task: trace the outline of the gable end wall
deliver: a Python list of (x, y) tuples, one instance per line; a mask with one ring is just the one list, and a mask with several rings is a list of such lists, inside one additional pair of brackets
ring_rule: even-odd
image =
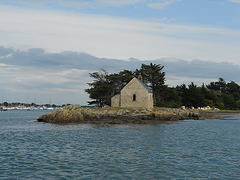
[[(147, 109), (153, 108), (153, 100), (152, 93), (151, 93), (135, 78), (134, 78), (121, 90), (121, 94), (120, 103), (121, 107), (136, 107), (149, 108)], [(134, 93), (136, 95), (136, 99), (137, 100), (133, 101), (133, 97)]]

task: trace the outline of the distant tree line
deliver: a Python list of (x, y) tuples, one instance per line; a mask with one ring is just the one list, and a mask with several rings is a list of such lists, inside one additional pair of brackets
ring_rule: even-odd
[(159, 107), (179, 107), (183, 106), (190, 107), (203, 107), (207, 106), (214, 107), (221, 109), (240, 109), (240, 86), (233, 81), (227, 83), (223, 78), (219, 78), (217, 82), (212, 82), (208, 85), (202, 84), (202, 86), (198, 86), (193, 82), (188, 85), (184, 84), (173, 87), (168, 87), (165, 83), (165, 72), (162, 71), (164, 67), (159, 64), (154, 64), (150, 63), (150, 65), (142, 64), (141, 68), (134, 71), (125, 70), (118, 72), (120, 73), (109, 74), (106, 70), (102, 69), (98, 72), (90, 73), (90, 77), (94, 78), (94, 82), (87, 84), (91, 87), (85, 90), (89, 95), (92, 101), (87, 102), (91, 105), (95, 105), (101, 107), (105, 105), (111, 105), (111, 97), (119, 93), (124, 86), (134, 77), (141, 75), (143, 81), (153, 92), (154, 106)]

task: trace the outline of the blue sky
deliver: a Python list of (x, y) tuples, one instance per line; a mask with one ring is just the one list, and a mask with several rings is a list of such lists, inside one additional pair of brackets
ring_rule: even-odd
[[(240, 79), (236, 77), (240, 66), (240, 0), (120, 0), (116, 1), (112, 0), (40, 0), (0, 0), (0, 76), (6, 78), (0, 82), (0, 93), (4, 101), (23, 101), (36, 99), (40, 103), (47, 102), (50, 97), (52, 102), (61, 103), (75, 103), (86, 104), (88, 97), (84, 90), (90, 80), (88, 73), (104, 68), (111, 72), (119, 71), (125, 68), (133, 69), (140, 68), (141, 63), (150, 61), (163, 64), (167, 75), (167, 85), (174, 86), (180, 83), (189, 83), (193, 81), (199, 84), (203, 82), (207, 83), (221, 76), (220, 70), (227, 80), (233, 80), (240, 83)], [(140, 62), (131, 62), (134, 57)], [(180, 64), (184, 64), (184, 68), (177, 68)]]
[(240, 0), (154, 0), (120, 0), (116, 1), (110, 0), (99, 0), (94, 1), (88, 0), (54, 0), (50, 1), (42, 0), (44, 1), (31, 0), (33, 1), (25, 0), (7, 0), (9, 1), (1, 0), (0, 2), (2, 6), (14, 7), (28, 9), (56, 11), (70, 13), (80, 13), (100, 15), (115, 17), (121, 17), (142, 20), (149, 20), (172, 23), (189, 25), (193, 24), (194, 25), (213, 26), (229, 28), (239, 28), (240, 26), (239, 18), (240, 18), (239, 8)]

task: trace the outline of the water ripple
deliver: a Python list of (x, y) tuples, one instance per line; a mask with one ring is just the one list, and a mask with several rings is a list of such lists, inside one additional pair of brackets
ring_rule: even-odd
[[(0, 119), (0, 179), (238, 179), (240, 176), (240, 136), (239, 125), (240, 121), (232, 120), (223, 120), (187, 121), (183, 123), (139, 126), (118, 125), (114, 126), (74, 125), (67, 125), (65, 126), (34, 122), (41, 112), (11, 112), (6, 112), (9, 114), (1, 114)], [(233, 119), (239, 119), (239, 116), (234, 116)]]

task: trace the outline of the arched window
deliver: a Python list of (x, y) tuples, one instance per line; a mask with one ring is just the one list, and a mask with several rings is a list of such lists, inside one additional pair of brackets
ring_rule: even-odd
[(136, 101), (136, 94), (133, 94), (133, 101)]

